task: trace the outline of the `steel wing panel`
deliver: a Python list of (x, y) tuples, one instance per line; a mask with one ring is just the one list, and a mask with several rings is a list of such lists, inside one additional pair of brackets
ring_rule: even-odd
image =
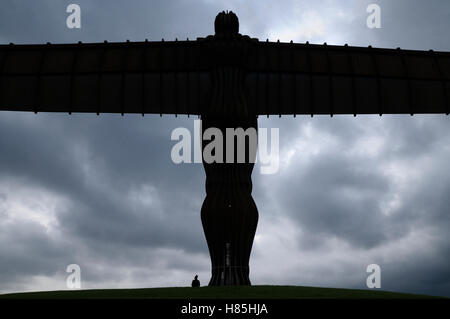
[(265, 42), (258, 42), (254, 59), (250, 60), (245, 88), (249, 105), (258, 115), (335, 114), (390, 114), (449, 113), (450, 93), (450, 53), (444, 52), (365, 48), (356, 47)]
[(170, 41), (165, 42), (143, 42), (75, 44), (19, 45), (0, 45), (0, 110), (44, 112), (84, 112), (97, 113), (182, 114), (200, 114), (204, 102), (210, 90), (209, 75), (197, 41)]

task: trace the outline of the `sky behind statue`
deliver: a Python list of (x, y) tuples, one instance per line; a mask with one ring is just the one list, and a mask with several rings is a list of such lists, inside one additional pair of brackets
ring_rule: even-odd
[[(66, 288), (67, 265), (76, 263), (82, 268), (82, 288), (188, 286), (193, 274), (209, 279), (210, 263), (199, 216), (204, 194), (204, 172), (201, 165), (175, 165), (171, 159), (171, 131), (178, 127), (192, 127), (193, 118), (128, 115), (106, 115), (0, 113), (0, 292)], [(278, 173), (271, 175), (253, 174), (253, 196), (258, 206), (260, 219), (250, 262), (252, 284), (284, 284), (354, 288), (366, 288), (367, 264), (380, 264), (382, 275), (382, 289), (450, 296), (449, 238), (450, 214), (449, 117), (439, 115), (408, 116), (360, 116), (259, 118), (259, 127), (279, 127), (280, 164)], [(133, 1), (133, 7), (127, 1), (38, 1), (6, 0), (0, 13), (0, 43), (54, 43), (154, 40), (193, 39), (213, 33), (212, 24), (217, 13), (225, 9), (236, 11), (240, 21), (240, 32), (264, 40), (356, 45), (377, 47), (450, 51), (450, 4), (447, 0), (417, 1), (297, 1)], [(380, 4), (382, 21), (380, 30), (367, 28), (367, 6), (372, 3)], [(81, 7), (81, 29), (68, 29), (66, 7), (75, 2)]]

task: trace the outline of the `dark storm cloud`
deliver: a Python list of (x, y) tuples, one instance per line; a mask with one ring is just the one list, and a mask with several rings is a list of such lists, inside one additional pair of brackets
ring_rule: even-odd
[[(450, 135), (448, 118), (439, 116), (400, 117), (394, 116), (384, 116), (382, 120), (376, 116), (355, 118), (349, 117), (326, 118), (321, 116), (310, 120), (297, 120), (300, 127), (311, 127), (310, 136), (303, 131), (290, 128), (291, 120), (286, 121), (276, 120), (271, 125), (280, 126), (281, 145), (291, 150), (296, 141), (304, 142), (303, 147), (297, 147), (288, 167), (275, 176), (270, 176), (264, 191), (270, 194), (271, 207), (276, 207), (291, 219), (302, 232), (298, 234), (299, 259), (312, 249), (326, 254), (334, 249), (329, 240), (334, 238), (349, 245), (346, 249), (356, 252), (365, 251), (383, 267), (383, 285), (385, 289), (448, 295), (450, 283), (447, 258), (449, 254), (450, 202), (450, 172), (447, 165), (450, 154), (448, 143)], [(349, 277), (345, 286), (360, 287), (365, 278), (363, 273), (353, 286)], [(310, 155), (311, 142), (321, 146), (317, 154)], [(374, 151), (370, 146), (373, 137), (383, 140), (381, 146), (373, 145)], [(342, 251), (342, 258), (351, 262), (355, 257)], [(385, 206), (394, 200), (400, 202), (387, 211)], [(258, 188), (254, 198), (264, 197)], [(403, 247), (402, 241), (411, 242), (407, 247)], [(397, 178), (406, 180), (398, 185)], [(394, 177), (390, 171), (393, 164)], [(355, 154), (354, 149), (363, 149)], [(380, 248), (387, 253), (379, 253)], [(362, 261), (352, 261), (356, 265)], [(367, 265), (361, 264), (360, 270)], [(373, 132), (366, 132), (369, 127)]]
[[(65, 267), (73, 262), (81, 264), (86, 287), (149, 286), (184, 284), (186, 277), (197, 271), (205, 281), (209, 273), (208, 253), (200, 221), (200, 209), (204, 196), (204, 173), (201, 165), (174, 165), (170, 159), (170, 132), (177, 127), (193, 128), (193, 119), (106, 115), (26, 114), (1, 112), (0, 117), (0, 291), (64, 288)], [(282, 162), (278, 175), (259, 175), (259, 166), (253, 171), (254, 197), (260, 211), (260, 235), (265, 246), (255, 243), (252, 273), (255, 283), (280, 283), (365, 288), (365, 266), (378, 261), (382, 267), (383, 289), (450, 295), (449, 242), (450, 173), (448, 167), (450, 130), (448, 117), (433, 116), (405, 117), (337, 117), (332, 118), (260, 119), (259, 127), (279, 127)], [(231, 9), (239, 15), (241, 32), (263, 39), (278, 35), (294, 41), (409, 48), (450, 50), (448, 1), (378, 1), (382, 10), (382, 28), (374, 31), (366, 27), (368, 1), (263, 1), (135, 1), (132, 6), (127, 1), (33, 1), (15, 0), (2, 2), (4, 10), (0, 11), (0, 41), (5, 43), (88, 42), (135, 40), (183, 39), (212, 34), (214, 17), (220, 10)], [(67, 30), (65, 8), (71, 2), (82, 7), (82, 29)], [(277, 259), (295, 268), (280, 272), (272, 254), (278, 249)], [(305, 272), (298, 276), (297, 262)], [(43, 219), (32, 219), (33, 210)], [(42, 222), (49, 218), (50, 227)]]
[[(395, 1), (385, 0), (379, 0), (375, 1), (367, 0), (361, 1), (352, 1), (347, 10), (356, 15), (351, 19), (344, 20), (333, 24), (333, 30), (338, 30), (347, 33), (347, 40), (350, 45), (368, 46), (394, 48), (428, 50), (428, 49), (441, 50), (450, 50), (450, 39), (448, 36), (450, 13), (448, 9), (448, 1), (444, 0), (434, 0), (430, 2), (426, 2), (419, 0), (399, 0)], [(381, 11), (381, 29), (370, 29), (366, 27), (366, 20), (369, 13), (359, 14), (365, 12), (368, 4), (379, 4)], [(341, 2), (337, 7), (344, 7)], [(352, 33), (346, 32), (351, 27)], [(331, 2), (337, 4), (338, 1)]]
[[(48, 125), (27, 129), (20, 126), (20, 116), (11, 115), (11, 119), (4, 115), (2, 128), (4, 132), (1, 138), (3, 149), (6, 151), (0, 160), (0, 175), (25, 176), (29, 183), (37, 183), (56, 193), (69, 194), (77, 209), (62, 216), (63, 227), (75, 231), (84, 238), (125, 241), (129, 244), (154, 244), (159, 245), (169, 242), (173, 244), (181, 242), (179, 236), (197, 237), (196, 231), (200, 231), (197, 221), (199, 207), (190, 203), (191, 198), (201, 198), (203, 173), (198, 165), (186, 170), (170, 161), (170, 149), (174, 142), (170, 141), (170, 120), (161, 125), (162, 120), (146, 119), (70, 118), (66, 114), (64, 118), (52, 115), (42, 115)], [(152, 194), (143, 194), (143, 196), (155, 196), (154, 200), (159, 202), (162, 206), (146, 208), (160, 210), (161, 218), (154, 218), (151, 211), (146, 212), (145, 207), (133, 206), (127, 193), (132, 189), (139, 193), (142, 182), (159, 188)], [(192, 123), (178, 120), (176, 126), (181, 125), (190, 127)], [(95, 180), (101, 185), (92, 182), (90, 174), (96, 174)], [(180, 238), (185, 245), (189, 245), (190, 240)], [(181, 225), (175, 221), (185, 218), (185, 223)], [(177, 201), (173, 201), (173, 193), (178, 194)], [(93, 167), (86, 172), (86, 165)], [(165, 232), (169, 226), (172, 232)], [(130, 230), (125, 235), (123, 229)], [(191, 226), (181, 231), (186, 225)]]
[[(354, 245), (369, 248), (405, 235), (413, 224), (426, 218), (428, 223), (432, 222), (440, 224), (449, 220), (446, 206), (450, 175), (441, 160), (449, 153), (445, 151), (446, 142), (450, 136), (448, 129), (448, 119), (426, 118), (400, 120), (388, 116), (384, 119), (389, 126), (385, 126), (389, 131), (384, 133), (389, 139), (385, 148), (375, 156), (349, 154), (360, 132), (353, 119), (324, 119), (314, 122), (317, 132), (328, 132), (338, 144), (323, 151), (306, 165), (292, 165), (291, 169), (297, 172), (294, 179), (290, 173), (280, 177), (280, 188), (275, 198), (279, 198), (279, 205), (292, 214), (293, 218), (313, 233), (319, 233), (323, 236), (329, 235), (344, 238)], [(425, 157), (429, 157), (429, 162), (424, 162), (430, 172), (422, 179), (417, 180), (417, 184), (409, 186), (410, 194), (404, 192), (406, 206), (399, 211), (386, 216), (380, 208), (380, 202), (387, 201), (396, 192), (392, 178), (382, 172), (394, 160), (411, 159), (404, 161), (406, 165)], [(301, 162), (303, 155), (301, 148), (292, 159), (292, 163)], [(334, 130), (331, 122), (343, 124), (340, 130)], [(287, 141), (297, 139), (293, 136), (284, 136)], [(417, 167), (411, 167), (411, 174), (414, 174)], [(286, 189), (298, 191), (286, 193)], [(430, 180), (425, 179), (432, 175), (436, 175)], [(349, 138), (351, 131), (355, 136)], [(421, 214), (426, 211), (426, 215)]]
[[(135, 266), (144, 263), (150, 267), (152, 261), (158, 262), (157, 252), (150, 258), (144, 254), (139, 256), (138, 248), (147, 253), (154, 249), (176, 249), (192, 254), (206, 254), (207, 250), (199, 220), (200, 200), (203, 196), (204, 173), (199, 165), (181, 167), (172, 163), (170, 159), (170, 149), (175, 142), (170, 141), (170, 131), (177, 126), (192, 127), (192, 121), (131, 118), (67, 116), (40, 114), (40, 121), (29, 114), (17, 114), (9, 113), (3, 115), (0, 123), (2, 155), (0, 159), (0, 179), (15, 178), (28, 186), (33, 186), (70, 199), (70, 205), (58, 212), (59, 231), (63, 233), (65, 239), (72, 238), (75, 244), (66, 246), (47, 235), (38, 224), (34, 226), (40, 237), (31, 239), (17, 237), (29, 233), (29, 229), (21, 224), (14, 227), (5, 225), (2, 230), (3, 237), (14, 239), (16, 254), (10, 249), (2, 250), (2, 257), (8, 261), (1, 264), (3, 285), (33, 273), (43, 275), (60, 272), (73, 260), (81, 260), (80, 265), (95, 269), (95, 263), (127, 264), (132, 259)], [(177, 268), (189, 269), (189, 259), (167, 259), (166, 269)], [(107, 277), (114, 270), (98, 273), (87, 272), (85, 280)], [(57, 247), (59, 255), (48, 256)], [(91, 250), (101, 255), (91, 256)], [(37, 258), (41, 263), (30, 263)], [(2, 201), (8, 199), (2, 193)], [(21, 267), (12, 267), (16, 262)]]
[(66, 256), (65, 251), (68, 247), (52, 240), (33, 222), (23, 222), (19, 224), (7, 224), (1, 226), (1, 237), (0, 254), (2, 257), (0, 283), (2, 285), (9, 281), (14, 281), (26, 274), (38, 273), (44, 275), (52, 275), (55, 270), (54, 266), (58, 264), (61, 258)]
[[(208, 3), (195, 3), (188, 1), (153, 1), (135, 0), (131, 6), (128, 1), (89, 0), (67, 1), (40, 0), (32, 2), (24, 0), (8, 0), (3, 3), (6, 10), (2, 10), (0, 25), (0, 40), (18, 43), (43, 43), (47, 42), (60, 43), (84, 41), (84, 42), (123, 41), (127, 39), (134, 41), (142, 41), (147, 38), (154, 41), (158, 41), (164, 38), (169, 40), (190, 38), (194, 40), (198, 37), (205, 36), (213, 33), (213, 22), (218, 10)], [(67, 29), (66, 24), (66, 7), (74, 2), (81, 7), (81, 29)]]
[(410, 1), (406, 0), (394, 1), (382, 0), (378, 2), (382, 10), (382, 25), (381, 32), (376, 35), (376, 45), (385, 46), (399, 47), (407, 49), (419, 49), (426, 50), (430, 49), (439, 50), (450, 50), (450, 39), (448, 36), (450, 13), (448, 1), (444, 0), (435, 0), (428, 2), (417, 0)]
[[(95, 264), (108, 263), (132, 259), (135, 265), (145, 262), (150, 267), (151, 262), (147, 257), (137, 258), (131, 252), (133, 247), (152, 249), (169, 248), (205, 254), (207, 250), (198, 218), (201, 201), (192, 201), (191, 198), (203, 198), (203, 172), (200, 167), (178, 167), (170, 161), (170, 131), (177, 126), (192, 127), (192, 121), (180, 120), (172, 122), (166, 119), (129, 117), (123, 118), (111, 116), (91, 117), (44, 114), (31, 118), (26, 114), (4, 114), (0, 122), (2, 154), (0, 160), (0, 176), (20, 179), (27, 184), (70, 199), (70, 207), (58, 214), (59, 230), (74, 242), (74, 247), (61, 249), (59, 263), (49, 257), (45, 267), (11, 267), (14, 262), (29, 265), (25, 260), (20, 261), (6, 252), (2, 256), (11, 262), (2, 264), (2, 268), (14, 269), (19, 278), (40, 274), (61, 272), (67, 264), (76, 260), (95, 269)], [(39, 1), (32, 4), (25, 1), (13, 1), (1, 20), (0, 39), (6, 42), (22, 43), (67, 42), (83, 41), (88, 42), (135, 40), (169, 38), (180, 36), (180, 24), (174, 23), (170, 25), (164, 22), (175, 12), (186, 11), (186, 3), (172, 2), (173, 6), (159, 2), (140, 1), (130, 8), (123, 1), (107, 6), (105, 1), (77, 1), (82, 9), (82, 30), (69, 30), (65, 25), (66, 15), (65, 8), (70, 2)], [(23, 245), (29, 247), (28, 260), (43, 258), (40, 254), (46, 247), (46, 241), (25, 241)], [(102, 254), (90, 262), (90, 248)], [(13, 227), (5, 227), (5, 236), (14, 237)], [(14, 278), (6, 276), (2, 280), (4, 288), (8, 282), (14, 282)], [(88, 272), (85, 281), (102, 275)], [(42, 229), (42, 239), (53, 242)], [(188, 31), (201, 36), (200, 30), (193, 28)], [(129, 16), (135, 16), (135, 24), (129, 24)], [(188, 269), (189, 262), (180, 261), (180, 265)], [(141, 197), (145, 197), (144, 204), (140, 202)], [(169, 268), (178, 268), (176, 263)], [(106, 249), (112, 245), (115, 249)]]

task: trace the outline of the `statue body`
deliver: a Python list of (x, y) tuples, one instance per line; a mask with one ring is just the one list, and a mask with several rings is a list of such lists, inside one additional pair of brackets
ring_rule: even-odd
[(228, 13), (223, 12), (217, 16), (215, 25), (216, 29), (216, 35), (205, 38), (204, 43), (211, 68), (210, 74), (212, 86), (212, 90), (208, 107), (202, 114), (202, 134), (209, 128), (213, 127), (218, 129), (222, 132), (223, 140), (223, 163), (208, 163), (203, 159), (203, 164), (206, 174), (206, 196), (201, 209), (201, 219), (210, 254), (212, 266), (212, 275), (209, 285), (250, 285), (249, 272), (249, 259), (258, 220), (258, 213), (256, 205), (251, 195), (252, 189), (251, 176), (255, 159), (253, 154), (249, 150), (249, 143), (245, 144), (246, 159), (244, 163), (237, 163), (237, 144), (234, 140), (234, 163), (226, 163), (226, 152), (227, 138), (226, 128), (257, 129), (257, 117), (247, 106), (244, 88), (246, 72), (242, 67), (247, 59), (252, 42), (250, 38), (237, 33), (238, 29), (237, 18), (232, 12)]

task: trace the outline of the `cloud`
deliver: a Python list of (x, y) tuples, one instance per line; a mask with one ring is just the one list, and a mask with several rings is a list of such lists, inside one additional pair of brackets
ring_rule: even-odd
[[(261, 234), (269, 248), (268, 255), (275, 253), (278, 260), (283, 259), (283, 268), (278, 268), (279, 264), (263, 267), (270, 282), (277, 282), (314, 285), (318, 282), (326, 282), (327, 286), (352, 287), (363, 288), (366, 276), (365, 267), (371, 263), (378, 263), (382, 268), (384, 289), (441, 294), (447, 294), (450, 282), (445, 269), (448, 264), (442, 256), (448, 255), (449, 236), (446, 231), (450, 224), (447, 195), (450, 191), (450, 175), (445, 165), (450, 155), (447, 141), (449, 137), (448, 118), (440, 116), (401, 117), (395, 116), (363, 116), (356, 119), (349, 116), (331, 118), (264, 120), (271, 125), (280, 126), (281, 157), (288, 153), (290, 159), (281, 166), (278, 176), (258, 177), (255, 200), (262, 208), (260, 214), (266, 213), (281, 220), (273, 219), (272, 234), (263, 235), (264, 217), (260, 219)], [(280, 236), (288, 236), (291, 240), (280, 241), (275, 229), (279, 229)], [(290, 129), (295, 121), (299, 128)], [(434, 281), (434, 285), (423, 283)]]

